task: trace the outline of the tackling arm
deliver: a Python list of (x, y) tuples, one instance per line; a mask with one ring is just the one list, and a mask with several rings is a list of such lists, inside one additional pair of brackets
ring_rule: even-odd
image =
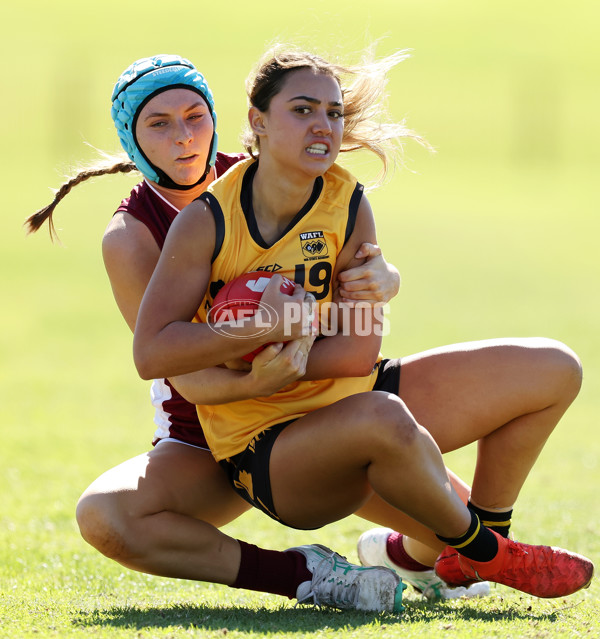
[[(381, 344), (382, 310), (380, 306), (368, 305), (364, 306), (338, 305), (338, 329), (336, 334), (319, 340), (314, 343), (309, 355), (305, 380), (343, 377), (364, 376), (370, 374), (378, 356)], [(365, 242), (376, 246), (376, 232), (372, 210), (367, 198), (363, 195), (359, 207), (355, 227), (348, 241), (338, 256), (332, 280), (336, 281), (340, 273), (357, 265), (356, 254)], [(364, 330), (357, 331), (358, 326)]]

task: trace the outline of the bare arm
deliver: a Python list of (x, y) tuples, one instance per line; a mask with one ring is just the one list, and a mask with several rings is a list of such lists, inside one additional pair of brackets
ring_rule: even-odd
[[(307, 337), (284, 344), (280, 342), (269, 345), (255, 356), (249, 371), (235, 370), (216, 367), (210, 369), (211, 378), (207, 387), (200, 379), (194, 379), (194, 374), (170, 379), (180, 394), (188, 401), (195, 404), (218, 404), (271, 395), (304, 375), (309, 350), (314, 338)], [(235, 377), (236, 383), (231, 382)]]
[[(126, 213), (120, 212), (113, 216), (106, 230), (102, 243), (103, 259), (117, 305), (128, 326), (134, 332), (140, 304), (149, 281), (160, 256), (160, 250), (149, 230), (143, 223)], [(193, 388), (203, 389), (209, 403), (237, 392), (254, 393), (260, 392), (266, 382), (254, 388), (249, 384), (252, 380), (244, 373), (223, 368), (212, 368), (191, 373), (171, 380), (177, 390)], [(240, 387), (242, 376), (246, 378)]]
[[(129, 328), (134, 331), (140, 304), (149, 281), (160, 256), (160, 251), (155, 240), (146, 226), (128, 214), (120, 212), (113, 216), (106, 230), (102, 245), (105, 266), (116, 302)], [(265, 363), (281, 351), (281, 345), (267, 348), (265, 354), (256, 359), (253, 373), (214, 367), (171, 378), (171, 382), (182, 396), (193, 403), (214, 404), (270, 394), (303, 374), (305, 369), (292, 357), (278, 362), (279, 366), (269, 366)]]
[[(369, 375), (378, 355), (381, 344), (381, 310), (369, 305), (367, 308), (347, 308), (345, 313), (337, 313), (341, 323), (339, 332), (335, 335), (316, 341), (310, 352), (305, 379), (319, 379)], [(376, 244), (376, 233), (372, 210), (367, 199), (363, 194), (359, 208), (355, 228), (348, 241), (338, 257), (332, 280), (335, 281), (340, 273), (357, 265), (356, 254), (364, 243)], [(364, 335), (359, 335), (356, 330), (356, 321), (362, 319), (361, 326), (372, 328)]]
[[(185, 383), (176, 378), (171, 380), (182, 395), (191, 403), (216, 404), (269, 395), (302, 376), (300, 354), (310, 349), (310, 345), (300, 340), (289, 344), (280, 352), (281, 345), (270, 346), (256, 357), (249, 371), (210, 369), (216, 373), (208, 386), (203, 385), (201, 379), (195, 381), (192, 376), (185, 376)], [(345, 376), (363, 376), (370, 373), (378, 355), (381, 343), (381, 334), (374, 331), (365, 336), (359, 336), (354, 329), (358, 313), (362, 315), (362, 326), (382, 326), (378, 320), (379, 314), (372, 308), (353, 309), (348, 307), (345, 314), (347, 323), (339, 334), (320, 340), (312, 345), (303, 379), (320, 379)], [(354, 232), (337, 259), (334, 277), (345, 269), (359, 268), (370, 257), (377, 257), (381, 254), (375, 243), (375, 227), (371, 208), (367, 199), (362, 197)], [(379, 277), (380, 282), (386, 282), (386, 275), (374, 275), (376, 268), (366, 279)], [(235, 383), (228, 383), (227, 372), (237, 376)], [(394, 276), (387, 278), (387, 283), (393, 285)], [(225, 384), (216, 382), (222, 374)], [(288, 352), (293, 352), (295, 358), (289, 356)]]
[[(202, 301), (209, 282), (215, 239), (215, 228), (212, 213), (204, 202), (196, 201), (183, 209), (174, 222), (167, 236), (166, 241), (141, 303), (134, 334), (134, 360), (140, 376), (147, 379), (155, 377), (171, 377), (211, 367), (239, 357), (271, 340), (283, 341), (284, 331), (283, 322), (277, 323), (269, 335), (252, 336), (258, 332), (252, 318), (240, 326), (231, 329), (238, 339), (219, 334), (206, 324), (191, 322)], [(275, 309), (282, 312), (285, 303), (301, 304), (304, 293), (301, 287), (290, 297), (280, 292), (281, 276), (274, 276), (266, 290)], [(302, 327), (291, 325), (293, 339), (301, 335)]]
[(145, 290), (160, 254), (160, 250), (150, 232), (145, 225), (128, 214), (120, 212), (113, 217), (107, 228), (103, 239), (102, 248), (104, 263), (118, 308), (130, 329), (134, 331), (139, 307)]

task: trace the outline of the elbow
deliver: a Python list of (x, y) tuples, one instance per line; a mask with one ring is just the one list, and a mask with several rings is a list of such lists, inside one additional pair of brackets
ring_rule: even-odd
[(134, 358), (135, 365), (138, 373), (141, 379), (146, 380), (151, 380), (160, 377), (154, 373), (148, 361), (138, 358)]
[(154, 359), (150, 356), (149, 349), (144, 348), (134, 337), (133, 354), (134, 364), (140, 377), (145, 380), (150, 380), (159, 377), (153, 367)]
[(156, 379), (160, 376), (156, 375), (153, 375), (150, 371), (146, 369), (142, 369), (141, 370), (139, 366), (136, 366), (138, 373), (139, 377), (143, 380), (149, 381), (150, 380)]
[(363, 362), (357, 362), (355, 369), (352, 376), (357, 377), (364, 377), (368, 376), (372, 373), (376, 363), (376, 358), (372, 358), (372, 360), (368, 358), (364, 358)]
[(362, 377), (369, 376), (372, 372), (377, 362), (379, 356), (381, 345), (381, 338), (371, 335), (366, 337), (359, 337), (355, 336), (350, 343), (346, 344), (345, 352), (345, 356), (338, 361), (338, 365), (343, 372), (340, 376), (347, 377)]
[(379, 349), (374, 350), (370, 348), (369, 350), (361, 353), (354, 353), (354, 356), (347, 362), (348, 376), (357, 377), (365, 377), (371, 374), (377, 362), (379, 354)]
[(357, 376), (366, 376), (371, 375), (379, 359), (381, 346), (381, 340), (379, 339), (369, 344), (359, 362), (361, 370)]

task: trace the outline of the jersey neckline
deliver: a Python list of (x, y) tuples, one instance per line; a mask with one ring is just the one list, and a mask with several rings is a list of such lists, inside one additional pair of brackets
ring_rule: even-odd
[(256, 219), (252, 199), (252, 187), (255, 175), (258, 168), (258, 160), (249, 165), (244, 174), (242, 181), (240, 196), (240, 204), (245, 217), (248, 230), (253, 240), (262, 248), (269, 249), (284, 237), (314, 206), (323, 191), (324, 179), (320, 176), (315, 179), (312, 192), (309, 198), (302, 208), (298, 211), (279, 236), (273, 242), (269, 243), (262, 237)]

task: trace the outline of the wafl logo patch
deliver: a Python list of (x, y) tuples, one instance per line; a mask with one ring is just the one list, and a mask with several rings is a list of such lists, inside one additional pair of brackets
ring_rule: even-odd
[(328, 248), (324, 234), (322, 231), (316, 231), (312, 232), (299, 233), (302, 252), (305, 257), (305, 261), (313, 259), (317, 259), (328, 256)]

